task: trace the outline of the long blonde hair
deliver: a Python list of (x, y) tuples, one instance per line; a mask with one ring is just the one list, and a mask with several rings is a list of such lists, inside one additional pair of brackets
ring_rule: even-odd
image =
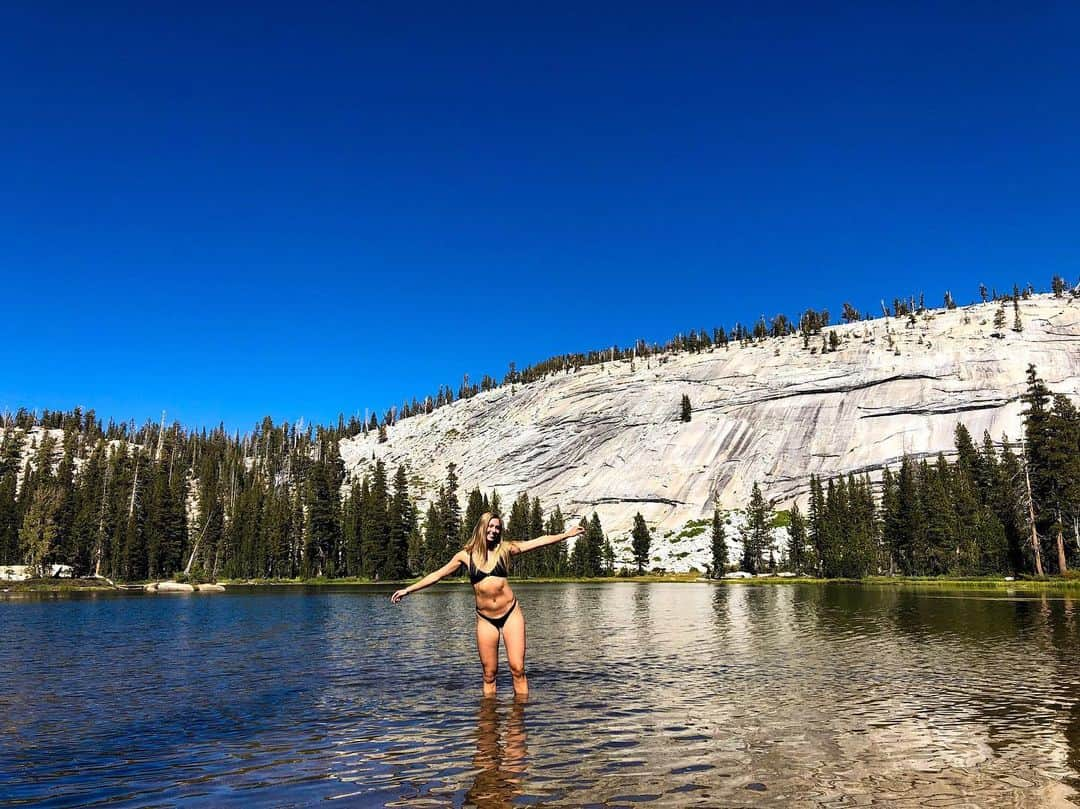
[(494, 553), (507, 559), (509, 555), (504, 553), (505, 544), (503, 538), (505, 531), (505, 522), (499, 514), (490, 511), (482, 514), (472, 532), (464, 548), (469, 555), (470, 559), (475, 558), (479, 567), (486, 567), (488, 558), (487, 534), (490, 522), (494, 519), (499, 520), (501, 526), (500, 541)]

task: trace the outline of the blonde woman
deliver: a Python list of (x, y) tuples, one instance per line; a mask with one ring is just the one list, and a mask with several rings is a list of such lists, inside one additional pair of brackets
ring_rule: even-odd
[(527, 695), (528, 687), (524, 664), (526, 645), (525, 621), (519, 604), (508, 582), (510, 557), (584, 534), (584, 529), (580, 524), (561, 534), (543, 536), (522, 542), (502, 541), (503, 521), (497, 514), (486, 512), (478, 521), (465, 548), (457, 552), (447, 564), (411, 585), (393, 593), (391, 599), (396, 605), (406, 596), (430, 586), (463, 567), (467, 568), (474, 590), (477, 618), (476, 630), (478, 650), (483, 670), (483, 696), (493, 696), (496, 692), (499, 640), (501, 636), (505, 645), (508, 664), (512, 674), (515, 695)]

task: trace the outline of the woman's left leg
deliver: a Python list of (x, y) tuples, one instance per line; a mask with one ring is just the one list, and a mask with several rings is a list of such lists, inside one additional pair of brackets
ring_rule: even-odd
[(488, 697), (494, 696), (496, 692), (496, 678), (498, 663), (499, 630), (488, 621), (478, 615), (476, 632), (477, 638), (477, 645), (483, 672), (483, 696)]
[(528, 695), (528, 684), (525, 671), (526, 632), (523, 612), (519, 603), (513, 612), (507, 619), (502, 629), (508, 664), (513, 678), (513, 688), (516, 695)]

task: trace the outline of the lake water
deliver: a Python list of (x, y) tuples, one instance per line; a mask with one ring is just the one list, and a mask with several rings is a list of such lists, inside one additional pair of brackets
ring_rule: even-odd
[(1070, 598), (828, 585), (595, 584), (515, 585), (528, 624), (530, 699), (515, 702), (503, 657), (497, 699), (481, 700), (471, 593), (465, 585), (433, 588), (392, 607), (388, 588), (260, 588), (218, 595), (94, 595), (0, 599), (0, 806), (304, 806), (335, 799), (342, 806), (897, 806), (1070, 806), (1080, 782), (1080, 603)]

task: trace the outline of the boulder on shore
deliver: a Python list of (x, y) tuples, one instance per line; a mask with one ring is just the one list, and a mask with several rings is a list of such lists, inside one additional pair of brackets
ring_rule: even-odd
[(196, 588), (197, 592), (225, 592), (226, 588), (222, 585), (214, 583), (207, 583), (203, 584), (198, 584)]
[(159, 583), (156, 588), (156, 592), (194, 592), (195, 589), (193, 585), (186, 583), (182, 583), (171, 581), (164, 581)]

